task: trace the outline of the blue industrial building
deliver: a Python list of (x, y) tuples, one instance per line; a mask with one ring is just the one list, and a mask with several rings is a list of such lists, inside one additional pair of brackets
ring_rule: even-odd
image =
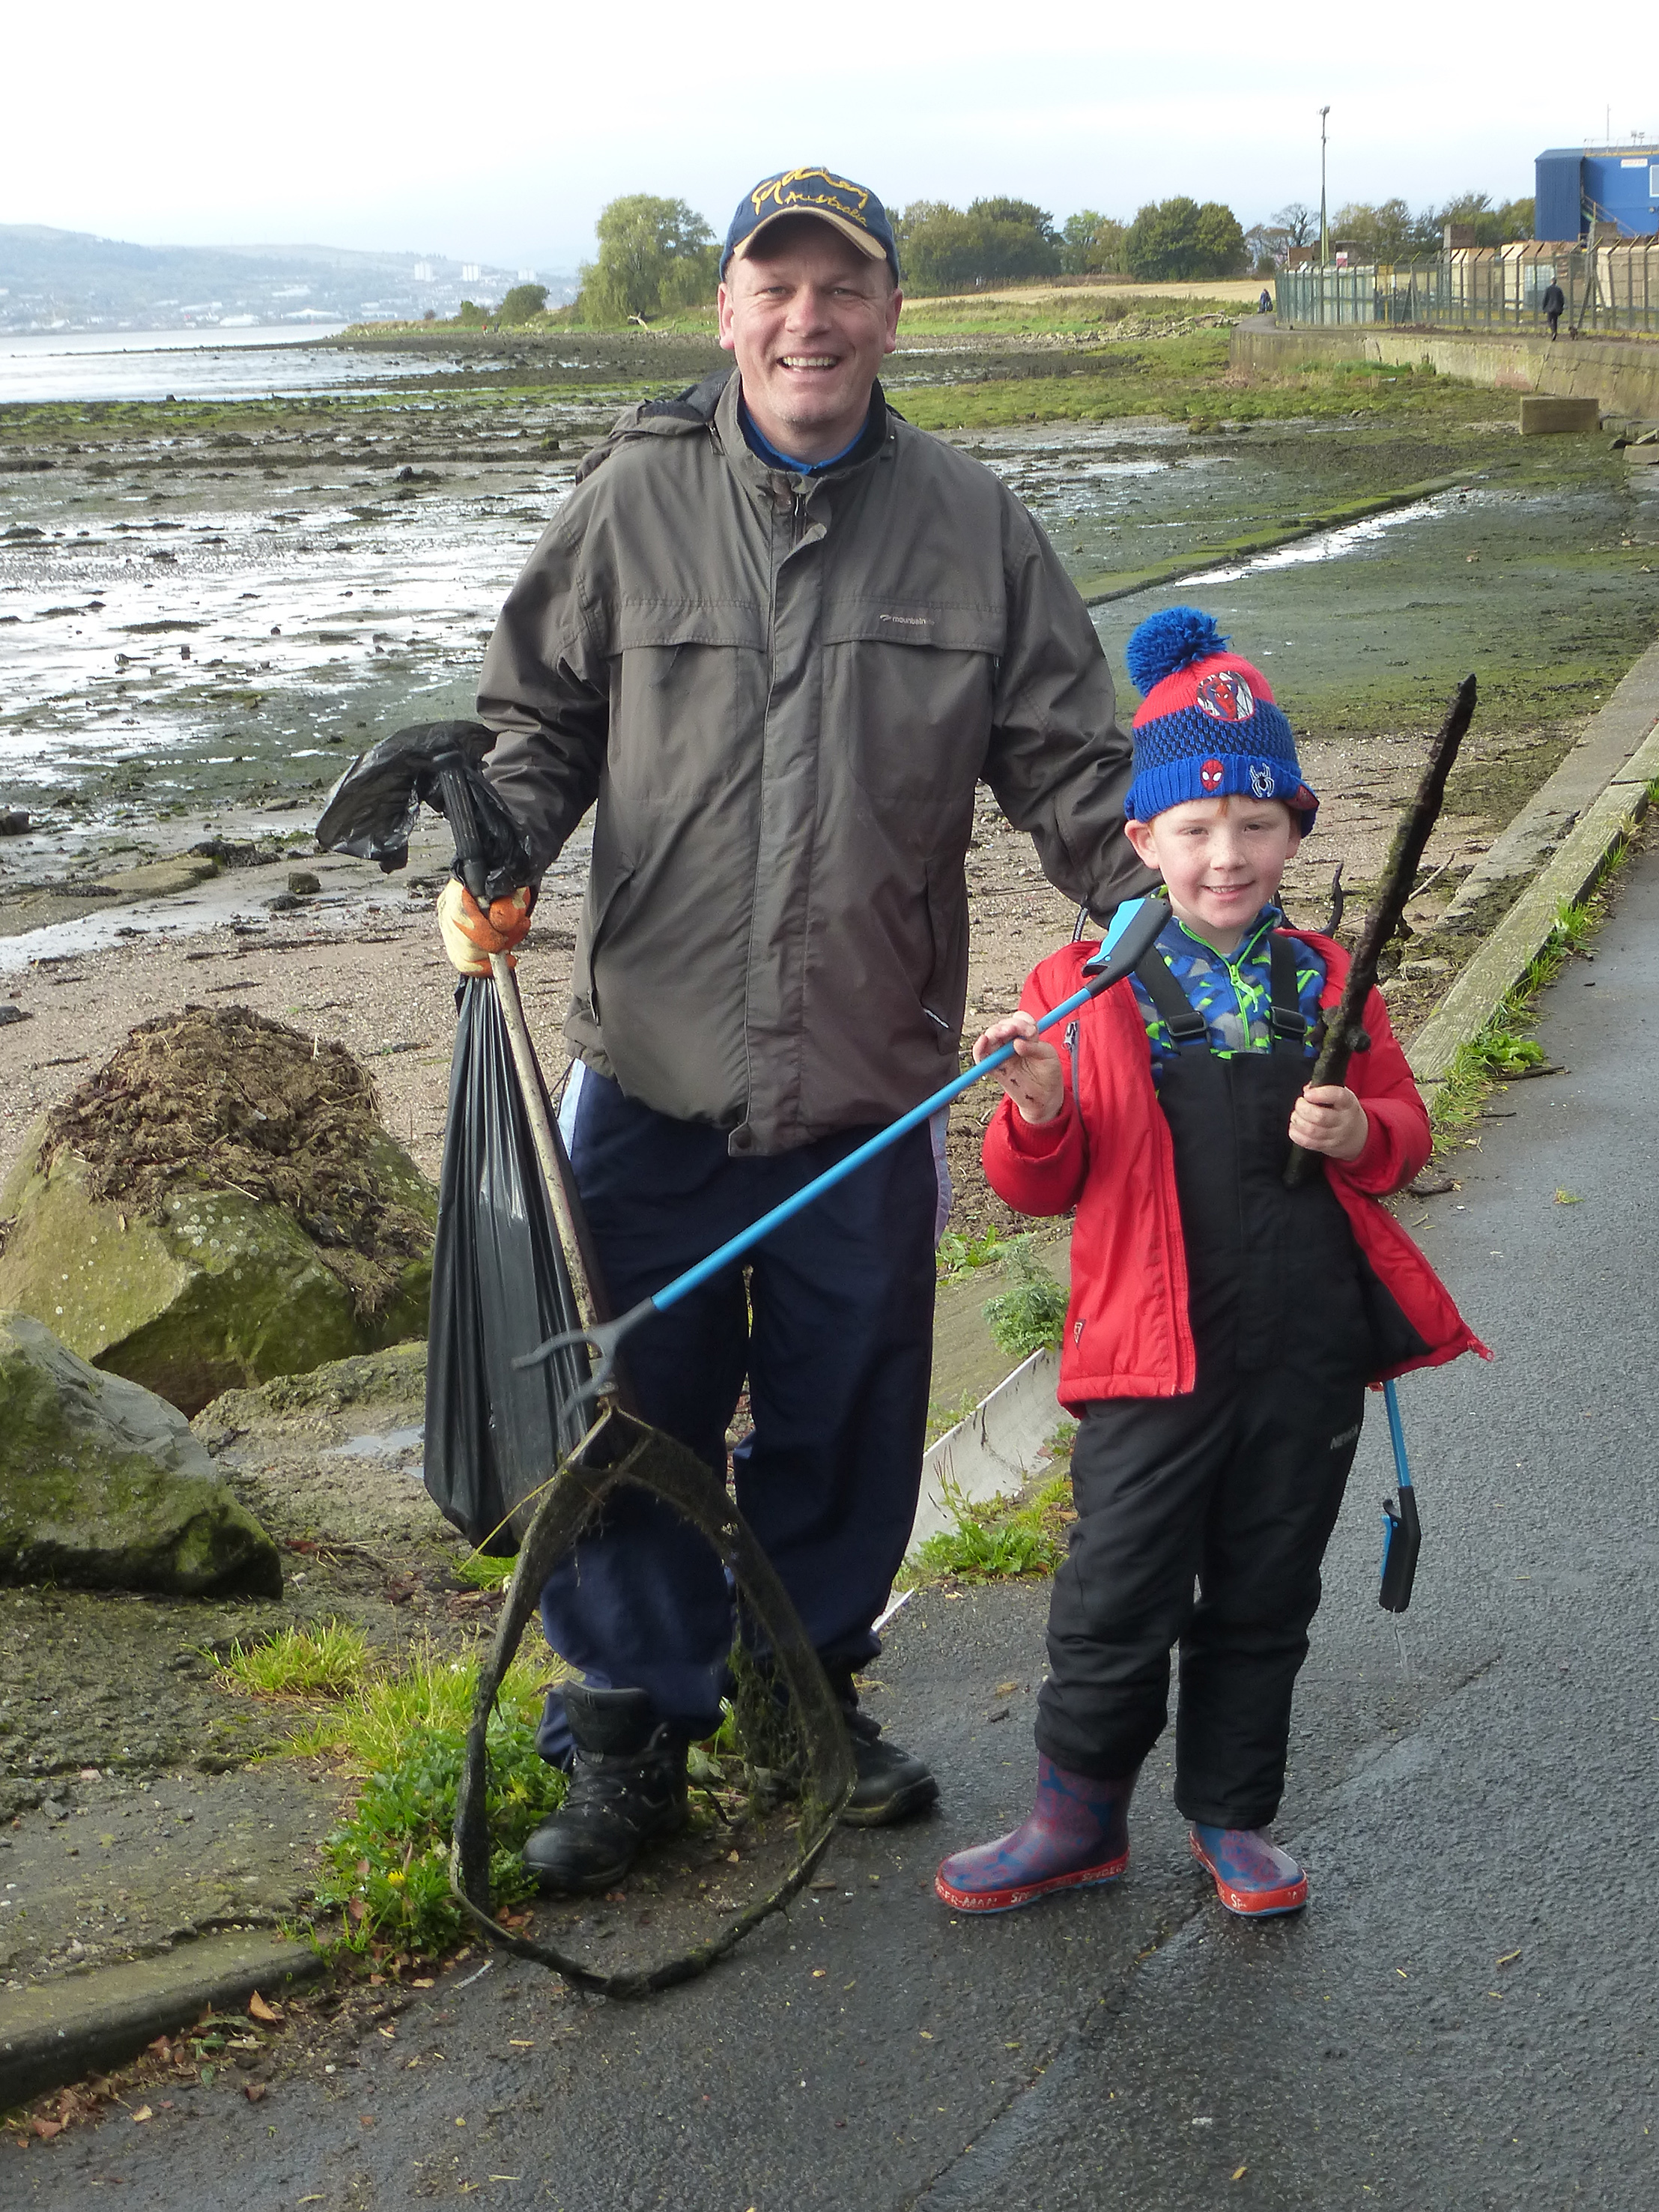
[(1659, 145), (1626, 145), (1615, 148), (1583, 148), (1547, 150), (1535, 158), (1535, 239), (1557, 241), (1588, 237), (1590, 222), (1612, 222), (1622, 237), (1650, 237), (1659, 233)]

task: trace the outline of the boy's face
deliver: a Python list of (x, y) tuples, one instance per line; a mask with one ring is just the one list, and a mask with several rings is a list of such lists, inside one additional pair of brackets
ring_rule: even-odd
[(1234, 951), (1262, 905), (1277, 897), (1285, 865), (1299, 847), (1303, 832), (1285, 802), (1230, 797), (1183, 802), (1158, 814), (1151, 823), (1129, 820), (1126, 832), (1141, 860), (1162, 875), (1175, 913), (1190, 929), (1223, 952)]

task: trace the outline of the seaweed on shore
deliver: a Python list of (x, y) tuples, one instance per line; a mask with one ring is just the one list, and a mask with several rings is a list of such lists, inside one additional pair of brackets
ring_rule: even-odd
[(369, 1319), (394, 1295), (408, 1261), (428, 1248), (431, 1223), (409, 1202), (412, 1170), (383, 1131), (374, 1083), (343, 1045), (314, 1039), (242, 1006), (212, 1010), (195, 1005), (138, 1024), (109, 1060), (48, 1116), (39, 1158), (42, 1173), (66, 1152), (85, 1163), (89, 1194), (164, 1221), (168, 1197), (183, 1186), (235, 1190), (260, 1202), (288, 1207), (319, 1249), (319, 1259), (349, 1288), (360, 1315)]

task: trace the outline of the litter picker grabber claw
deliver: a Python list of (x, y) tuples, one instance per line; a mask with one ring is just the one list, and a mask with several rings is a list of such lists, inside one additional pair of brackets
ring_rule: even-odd
[(1421, 1541), (1418, 1506), (1408, 1463), (1395, 1381), (1389, 1379), (1382, 1387), (1397, 1476), (1397, 1501), (1383, 1503), (1384, 1540), (1379, 1595), (1379, 1606), (1398, 1616), (1409, 1607)]
[[(1012, 1042), (989, 1054), (684, 1273), (620, 1316), (550, 1338), (514, 1364), (526, 1367), (580, 1344), (597, 1355), (590, 1379), (581, 1386), (566, 1407), (602, 1396), (610, 1389), (617, 1347), (634, 1329), (702, 1286), (785, 1223), (1015, 1055)], [(1086, 965), (1094, 972), (1086, 986), (1044, 1014), (1036, 1025), (1039, 1035), (1052, 1028), (1129, 974), (1146, 955), (1170, 916), (1166, 901), (1151, 896), (1122, 902), (1115, 911), (1101, 948)]]

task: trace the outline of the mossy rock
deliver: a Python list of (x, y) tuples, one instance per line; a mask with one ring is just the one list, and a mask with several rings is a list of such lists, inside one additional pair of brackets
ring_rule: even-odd
[(216, 1476), (209, 1456), (176, 1408), (124, 1377), (99, 1372), (27, 1315), (0, 1311), (0, 1576), (13, 1579), (197, 1595), (236, 1589), (271, 1597), (282, 1595), (281, 1557), (269, 1535)]
[[(33, 1316), (86, 1360), (140, 1383), (191, 1415), (225, 1390), (250, 1387), (425, 1334), (430, 1291), (430, 1255), (408, 1260), (390, 1297), (368, 1316), (291, 1209), (229, 1190), (181, 1186), (166, 1196), (160, 1220), (90, 1194), (85, 1163), (64, 1152), (41, 1173), (35, 1146), (28, 1145), (0, 1200), (0, 1212), (9, 1220), (0, 1261), (0, 1304)], [(376, 1176), (435, 1224), (436, 1194), (391, 1138), (376, 1132), (364, 1140)]]

